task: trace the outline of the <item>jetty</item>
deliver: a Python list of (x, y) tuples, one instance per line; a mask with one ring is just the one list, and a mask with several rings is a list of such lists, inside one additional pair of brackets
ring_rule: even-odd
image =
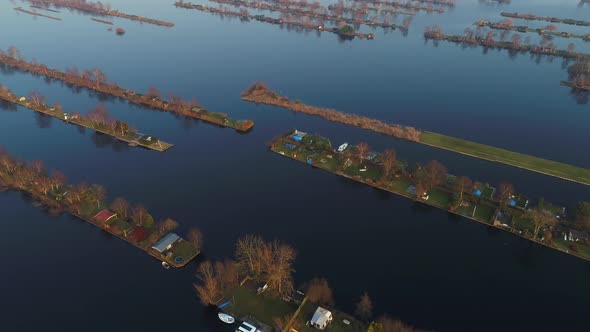
[(581, 35), (568, 32), (553, 31), (547, 28), (530, 28), (526, 26), (515, 26), (505, 22), (498, 22), (496, 23), (484, 20), (479, 20), (473, 24), (480, 27), (487, 27), (491, 29), (497, 30), (508, 31), (512, 31), (524, 33), (536, 33), (542, 36), (551, 36), (565, 38), (576, 38), (584, 40), (582, 41), (590, 42), (590, 34)]
[(88, 13), (99, 15), (117, 17), (137, 21), (144, 23), (167, 27), (174, 27), (174, 23), (133, 15), (120, 12), (117, 10), (111, 10), (109, 5), (105, 6), (100, 2), (69, 0), (27, 0), (38, 7), (42, 5), (47, 6), (52, 5), (59, 8), (61, 7), (73, 9)]
[(133, 208), (134, 213), (130, 213), (129, 203), (122, 198), (118, 198), (109, 207), (105, 199), (107, 193), (102, 186), (81, 184), (71, 185), (67, 184), (64, 174), (57, 172), (48, 173), (43, 167), (42, 163), (38, 161), (28, 163), (14, 158), (5, 151), (0, 150), (0, 188), (18, 191), (31, 195), (32, 199), (44, 206), (51, 213), (56, 214), (67, 213), (91, 224), (145, 252), (159, 261), (173, 267), (179, 268), (185, 266), (200, 253), (200, 241), (187, 241), (172, 232), (179, 224), (171, 219), (156, 224), (153, 218), (145, 208), (138, 206)]
[[(303, 16), (295, 15), (289, 18), (275, 18), (262, 15), (253, 15), (247, 12), (247, 10), (234, 11), (226, 8), (218, 8), (200, 5), (187, 2), (179, 2), (174, 3), (176, 7), (211, 13), (220, 15), (237, 17), (243, 20), (254, 20), (265, 23), (284, 26), (289, 26), (301, 28), (309, 30), (316, 30), (322, 32), (328, 32), (336, 34), (346, 38), (352, 38), (357, 37), (360, 39), (374, 39), (374, 35), (371, 33), (368, 34), (357, 32), (350, 26), (346, 26), (342, 28), (337, 28), (325, 27), (321, 18), (316, 22), (309, 20), (303, 20)], [(353, 21), (352, 19), (342, 19), (346, 22)]]
[(13, 94), (9, 89), (0, 85), (0, 99), (35, 111), (58, 119), (68, 123), (93, 130), (100, 133), (108, 135), (126, 143), (130, 146), (134, 147), (138, 146), (157, 151), (163, 152), (171, 148), (172, 144), (162, 141), (155, 137), (141, 134), (135, 129), (126, 123), (115, 119), (108, 118), (106, 113), (101, 117), (96, 117), (92, 118), (83, 116), (78, 113), (65, 113), (61, 108), (51, 107), (42, 102), (43, 98), (41, 96), (36, 100)]
[(520, 43), (520, 41), (497, 41), (493, 39), (493, 35), (489, 35), (485, 37), (478, 36), (477, 34), (455, 35), (448, 35), (441, 32), (439, 28), (427, 28), (424, 34), (425, 40), (442, 40), (454, 43), (466, 45), (480, 46), (485, 48), (496, 49), (504, 49), (509, 51), (518, 53), (520, 52), (529, 53), (535, 55), (542, 55), (558, 57), (569, 59), (586, 60), (590, 59), (590, 54), (576, 52), (571, 49), (567, 50), (559, 49), (552, 45), (525, 45)]
[(179, 97), (170, 94), (168, 100), (163, 100), (160, 92), (152, 88), (145, 95), (130, 89), (120, 87), (115, 83), (110, 83), (106, 81), (106, 75), (97, 69), (91, 70), (86, 70), (80, 73), (76, 70), (68, 70), (64, 72), (58, 69), (50, 68), (45, 65), (24, 60), (16, 49), (11, 48), (6, 53), (0, 50), (0, 64), (8, 66), (20, 70), (64, 82), (70, 85), (84, 88), (125, 100), (130, 103), (194, 118), (223, 127), (227, 127), (232, 128), (240, 132), (248, 132), (255, 124), (249, 120), (239, 120), (230, 118), (227, 114), (218, 112), (211, 112), (202, 107), (195, 101), (186, 101)]
[(503, 12), (499, 15), (506, 17), (517, 19), (531, 20), (538, 21), (544, 21), (554, 23), (561, 23), (570, 25), (585, 26), (590, 26), (590, 21), (562, 18), (552, 17), (539, 16), (532, 14), (523, 14), (515, 12), (513, 13), (507, 12)]
[(590, 170), (583, 168), (536, 157), (482, 144), (414, 128), (397, 124), (390, 124), (379, 120), (357, 115), (339, 112), (335, 109), (323, 108), (307, 105), (299, 101), (293, 101), (272, 91), (263, 83), (257, 82), (247, 89), (242, 95), (243, 100), (260, 104), (266, 104), (288, 109), (294, 112), (298, 112), (321, 117), (327, 120), (354, 126), (408, 141), (425, 145), (488, 161), (500, 163), (586, 185), (590, 185)]
[(14, 8), (15, 11), (22, 12), (31, 15), (36, 16), (43, 17), (59, 21), (63, 21), (61, 20), (63, 19), (55, 17), (39, 13), (34, 11), (30, 11), (22, 8), (23, 7), (18, 7)]
[(113, 25), (113, 22), (99, 19), (95, 18), (89, 18), (93, 21), (109, 25)]
[[(427, 187), (422, 184), (417, 174), (410, 174), (407, 170), (407, 163), (396, 159), (388, 175), (384, 167), (386, 158), (385, 154), (371, 153), (361, 156), (356, 146), (351, 146), (342, 152), (335, 149), (330, 141), (322, 136), (309, 134), (294, 129), (274, 139), (270, 144), (270, 150), (280, 155), (316, 168), (324, 170), (345, 178), (434, 207), (485, 225), (506, 231), (539, 244), (590, 261), (590, 248), (587, 244), (575, 242), (576, 250), (569, 250), (571, 243), (561, 238), (570, 231), (570, 223), (564, 220), (563, 210), (556, 212), (551, 203), (536, 207), (532, 207), (528, 198), (521, 194), (511, 191), (501, 194), (486, 184), (479, 182), (466, 187), (457, 182), (459, 177), (449, 174), (440, 174), (440, 181)], [(545, 223), (535, 225), (528, 215), (530, 209), (546, 217)], [(539, 232), (544, 227), (559, 236), (553, 237), (553, 241), (544, 241)], [(423, 169), (424, 165), (417, 168)]]

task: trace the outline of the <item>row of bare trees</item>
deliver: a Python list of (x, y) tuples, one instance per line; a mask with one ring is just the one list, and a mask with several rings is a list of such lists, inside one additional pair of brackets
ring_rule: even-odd
[(358, 115), (339, 112), (334, 109), (321, 108), (304, 104), (298, 101), (293, 101), (285, 97), (280, 96), (273, 92), (263, 82), (256, 82), (242, 93), (242, 99), (253, 102), (273, 105), (289, 109), (295, 112), (300, 112), (321, 117), (330, 121), (351, 125), (400, 138), (415, 142), (420, 140), (421, 131), (413, 127), (405, 126), (394, 124), (389, 124), (376, 119), (373, 119)]
[[(25, 162), (14, 158), (0, 146), (0, 188), (17, 190), (28, 193), (36, 200), (44, 205), (52, 213), (58, 214), (66, 211), (82, 217), (87, 220), (92, 220), (96, 212), (107, 207), (106, 201), (107, 193), (103, 186), (95, 184), (90, 185), (83, 183), (72, 185), (66, 184), (66, 177), (60, 172), (56, 171), (51, 173), (47, 172), (41, 161)], [(170, 218), (154, 224), (154, 219), (145, 207), (141, 205), (132, 206), (123, 198), (116, 198), (110, 207), (122, 221), (130, 221), (133, 225), (145, 228), (149, 233), (148, 241), (142, 245), (147, 248), (157, 241), (164, 235), (178, 227), (178, 223)], [(194, 228), (189, 231), (188, 239), (199, 251), (202, 244), (202, 234), (198, 229)], [(119, 235), (125, 235), (115, 227), (110, 230)], [(96, 224), (101, 227), (105, 225)]]

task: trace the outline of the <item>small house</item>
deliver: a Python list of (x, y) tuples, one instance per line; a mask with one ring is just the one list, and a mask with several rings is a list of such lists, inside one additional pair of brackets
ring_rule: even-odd
[(153, 245), (154, 246), (151, 247), (160, 253), (166, 252), (164, 251), (171, 249), (173, 244), (180, 240), (180, 238), (177, 234), (173, 233), (169, 233)]
[(331, 312), (321, 307), (318, 307), (313, 316), (310, 322), (310, 325), (320, 330), (324, 330), (332, 321), (333, 317)]
[(117, 214), (108, 210), (102, 210), (94, 216), (94, 220), (97, 222), (107, 224), (111, 222), (116, 218)]
[(493, 223), (496, 226), (512, 227), (512, 215), (511, 217), (508, 213), (501, 211), (500, 210), (497, 214), (495, 219)]
[(20, 97), (19, 100), (18, 98), (19, 102), (25, 102), (26, 100), (27, 99), (23, 96), (24, 97)]
[(574, 229), (570, 229), (568, 235), (568, 240), (574, 242), (583, 241), (587, 241), (589, 237), (588, 233), (583, 231), (579, 231)]

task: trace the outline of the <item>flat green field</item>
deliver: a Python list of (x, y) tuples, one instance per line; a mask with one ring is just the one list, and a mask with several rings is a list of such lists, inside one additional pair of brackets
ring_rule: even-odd
[(421, 143), (435, 147), (479, 158), (509, 165), (536, 172), (588, 185), (590, 185), (590, 170), (549, 160), (531, 156), (498, 148), (430, 132), (423, 132), (420, 139)]

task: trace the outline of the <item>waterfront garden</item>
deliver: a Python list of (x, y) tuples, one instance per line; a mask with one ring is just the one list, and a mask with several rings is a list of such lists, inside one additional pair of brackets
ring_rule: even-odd
[[(42, 205), (52, 214), (68, 213), (81, 219), (133, 245), (159, 260), (175, 267), (185, 266), (199, 254), (202, 242), (202, 235), (198, 229), (192, 229), (188, 235), (188, 241), (170, 233), (180, 225), (170, 217), (158, 222), (143, 205), (131, 206), (128, 201), (123, 198), (116, 198), (112, 203), (108, 205), (106, 189), (102, 186), (95, 184), (90, 185), (83, 183), (72, 185), (66, 183), (66, 177), (59, 171), (48, 172), (41, 161), (25, 162), (17, 159), (0, 147), (0, 189), (19, 191), (30, 195), (32, 199)], [(164, 249), (157, 246), (164, 240), (172, 239), (175, 241), (167, 241)]]
[(393, 149), (380, 153), (372, 152), (366, 143), (360, 143), (355, 146), (342, 146), (335, 150), (329, 140), (318, 135), (312, 135), (295, 130), (279, 137), (271, 142), (271, 150), (281, 155), (365, 184), (433, 206), (484, 224), (508, 231), (535, 242), (584, 259), (590, 259), (590, 246), (588, 234), (590, 230), (590, 204), (581, 201), (571, 217), (566, 213), (565, 208), (558, 207), (541, 199), (535, 205), (529, 197), (515, 190), (514, 186), (507, 182), (502, 182), (496, 187), (462, 176), (451, 175), (445, 166), (434, 160), (423, 165), (419, 164), (410, 166), (407, 162), (400, 160)]

